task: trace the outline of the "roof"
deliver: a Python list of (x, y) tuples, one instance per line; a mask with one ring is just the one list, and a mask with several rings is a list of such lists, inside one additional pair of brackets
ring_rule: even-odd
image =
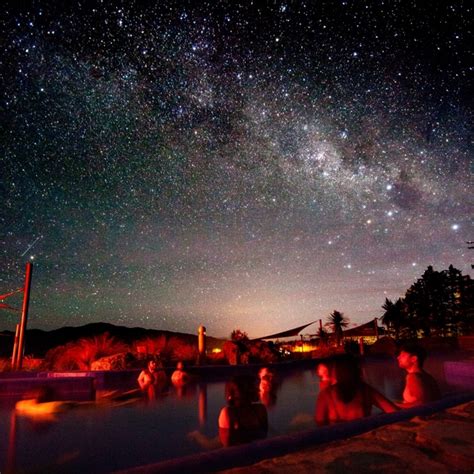
[(300, 331), (301, 331), (305, 328), (316, 322), (317, 321), (314, 321), (301, 326), (300, 326), (281, 332), (253, 339), (254, 341), (268, 339), (274, 339), (288, 337), (293, 337), (298, 335)]
[[(355, 337), (372, 336), (376, 336), (375, 329), (375, 324), (373, 319), (371, 321), (353, 328), (343, 331), (344, 337)], [(384, 328), (378, 326), (378, 335), (386, 334)]]

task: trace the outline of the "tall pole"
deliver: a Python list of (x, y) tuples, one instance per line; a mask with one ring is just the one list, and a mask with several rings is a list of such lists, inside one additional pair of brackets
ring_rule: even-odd
[(13, 347), (11, 364), (12, 370), (15, 370), (18, 350), (19, 328), (19, 324), (17, 324), (16, 327), (15, 331)]
[(32, 272), (33, 266), (31, 262), (26, 262), (25, 283), (23, 290), (24, 294), (21, 319), (20, 323), (19, 338), (16, 361), (15, 370), (21, 370), (22, 366), (24, 351), (24, 347), (25, 333), (27, 322), (29, 303), (31, 283)]

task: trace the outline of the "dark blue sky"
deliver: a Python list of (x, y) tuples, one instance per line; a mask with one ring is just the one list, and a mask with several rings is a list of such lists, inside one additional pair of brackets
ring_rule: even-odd
[[(21, 285), (25, 260), (34, 259), (30, 326), (48, 329), (97, 321), (191, 332), (202, 322), (213, 336), (227, 335), (237, 326), (254, 337), (325, 317), (336, 308), (357, 324), (382, 314), (383, 299), (400, 297), (429, 264), (439, 271), (451, 264), (468, 274), (472, 258), (465, 242), (473, 239), (473, 199), (472, 8), (469, 2), (360, 2), (229, 2), (174, 2), (146, 3), (71, 2), (63, 8), (53, 2), (7, 3), (1, 22), (0, 103), (3, 118), (1, 132), (0, 294)], [(2, 311), (3, 328), (12, 330), (18, 316)]]

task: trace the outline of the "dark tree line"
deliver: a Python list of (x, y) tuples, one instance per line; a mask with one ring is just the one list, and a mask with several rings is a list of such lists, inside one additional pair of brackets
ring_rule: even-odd
[(434, 336), (451, 336), (471, 334), (474, 328), (474, 282), (468, 275), (464, 275), (450, 264), (449, 269), (438, 272), (430, 265), (423, 274), (406, 292), (405, 296), (395, 301), (386, 299), (382, 307), (384, 311), (382, 322), (396, 339)]

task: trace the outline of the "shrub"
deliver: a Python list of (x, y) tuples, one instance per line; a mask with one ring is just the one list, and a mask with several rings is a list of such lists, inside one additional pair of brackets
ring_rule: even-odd
[(11, 370), (11, 359), (9, 358), (0, 358), (0, 372), (7, 371)]
[(163, 334), (155, 338), (147, 337), (140, 340), (135, 343), (135, 347), (144, 347), (147, 355), (154, 355), (161, 354), (166, 346), (167, 342), (167, 337)]
[(169, 360), (181, 360), (185, 362), (196, 362), (198, 355), (198, 349), (196, 345), (190, 344), (185, 342), (181, 339), (177, 337), (171, 337), (166, 346), (165, 351), (167, 356)]
[(35, 358), (30, 356), (25, 356), (23, 359), (22, 369), (29, 371), (36, 371), (41, 370), (44, 364), (44, 360), (39, 358)]
[(87, 369), (78, 358), (76, 353), (77, 351), (77, 342), (71, 342), (64, 345), (61, 345), (49, 350), (46, 354), (45, 359), (45, 365), (48, 370), (64, 371), (75, 370), (87, 370)]
[(124, 343), (113, 338), (108, 332), (88, 339), (82, 339), (59, 346), (51, 350), (46, 354), (45, 361), (47, 368), (55, 370), (90, 370), (92, 362), (101, 358), (107, 356), (128, 351), (128, 346)]
[(249, 344), (250, 356), (250, 361), (253, 362), (274, 363), (278, 361), (278, 355), (268, 343), (264, 341), (257, 341)]

